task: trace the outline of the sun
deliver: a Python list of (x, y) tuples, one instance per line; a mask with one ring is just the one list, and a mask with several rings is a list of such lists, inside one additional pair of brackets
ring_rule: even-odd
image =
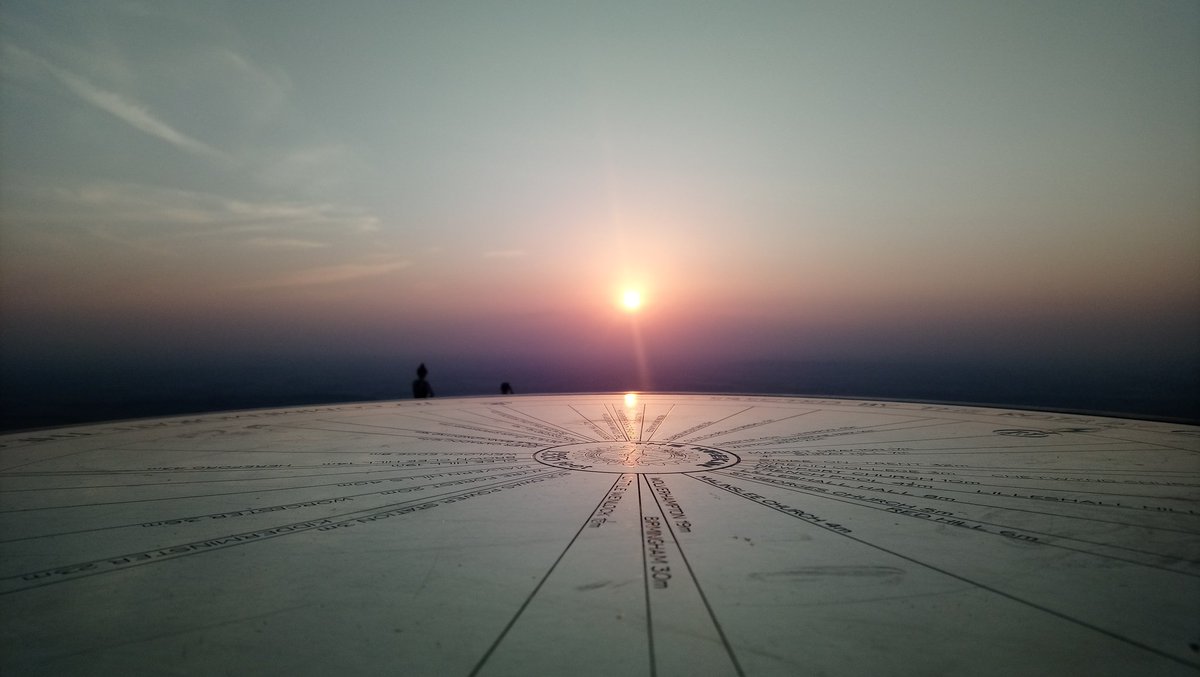
[(627, 289), (622, 293), (621, 300), (621, 304), (624, 309), (629, 312), (636, 312), (642, 305), (643, 301), (641, 292), (636, 289)]

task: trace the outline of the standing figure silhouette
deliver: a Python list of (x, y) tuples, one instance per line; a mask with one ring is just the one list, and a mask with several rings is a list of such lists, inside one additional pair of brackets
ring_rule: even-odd
[(413, 381), (412, 385), (414, 398), (426, 398), (433, 397), (434, 393), (430, 384), (426, 379), (428, 371), (424, 363), (421, 363), (417, 370), (417, 379)]

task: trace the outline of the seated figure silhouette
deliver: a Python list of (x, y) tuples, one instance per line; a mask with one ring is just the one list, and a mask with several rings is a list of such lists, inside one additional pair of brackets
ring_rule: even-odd
[(503, 382), (501, 385), (501, 394), (508, 395), (514, 394), (512, 386), (507, 382)]
[(425, 380), (428, 370), (422, 362), (417, 369), (417, 379), (413, 381), (412, 385), (414, 398), (427, 398), (435, 396), (433, 390), (429, 382)]

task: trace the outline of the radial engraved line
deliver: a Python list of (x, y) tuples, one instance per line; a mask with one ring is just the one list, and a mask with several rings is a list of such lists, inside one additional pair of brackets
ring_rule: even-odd
[[(376, 435), (390, 437), (413, 438), (422, 439), (422, 436), (428, 436), (432, 432), (426, 431), (415, 431), (417, 434), (404, 434), (392, 432), (385, 432), (369, 430), (344, 430), (294, 425), (271, 424), (271, 427), (300, 430), (306, 430), (336, 433), (354, 435)], [(320, 452), (307, 452), (310, 453), (322, 453), (329, 454), (338, 452), (325, 451)], [(408, 430), (400, 428), (389, 428), (393, 430)], [(436, 434), (446, 435), (450, 433), (433, 433)], [(280, 451), (279, 453), (298, 453)], [(362, 453), (354, 451), (349, 453)]]
[(480, 659), (469, 674), (472, 677), (477, 675), (517, 621), (528, 606), (587, 526), (591, 518), (601, 506), (623, 476), (619, 475), (609, 489), (604, 492), (600, 500), (588, 515), (572, 538), (506, 625)]
[(672, 403), (667, 412), (663, 416), (661, 420), (657, 426), (653, 430), (650, 437), (645, 442), (649, 442), (653, 440), (653, 438), (661, 428), (661, 424), (665, 422), (667, 418), (673, 411), (676, 405), (675, 403)]
[(738, 411), (716, 420), (707, 422), (694, 430), (688, 431), (667, 437), (667, 441), (671, 442), (691, 434), (695, 433), (722, 422), (747, 411), (754, 409), (754, 406), (750, 406)]
[[(540, 428), (537, 423), (508, 412), (498, 412), (493, 409), (488, 409), (488, 414), (472, 411), (465, 412), (482, 419), (505, 425), (512, 429), (524, 431), (528, 434), (548, 443), (563, 443), (565, 440)], [(566, 435), (577, 440), (586, 438), (567, 430)], [(556, 426), (548, 425), (553, 430)], [(502, 407), (508, 410), (509, 407)]]
[[(217, 492), (195, 495), (175, 496), (90, 503), (86, 504), (78, 504), (9, 509), (0, 511), (0, 514), (4, 514), (75, 508), (86, 508), (103, 506), (180, 500), (249, 494), (257, 494), (271, 492), (337, 486), (338, 482), (337, 483), (318, 484), (270, 488), (261, 488), (227, 492)], [(521, 467), (533, 467), (535, 464), (521, 464)], [(291, 478), (263, 478), (267, 479), (284, 480)], [(505, 468), (493, 468), (494, 472)]]
[[(608, 404), (604, 404), (606, 413), (607, 414), (611, 415), (615, 426), (619, 429), (624, 440), (628, 442), (632, 441), (628, 435), (628, 431), (622, 423), (621, 419), (617, 412), (616, 407)], [(611, 412), (608, 411), (611, 407)]]
[(1200, 449), (1195, 449), (1167, 444), (1159, 442), (1149, 442), (1124, 438), (1116, 435), (1121, 430), (1115, 430), (1109, 429), (1107, 430), (1085, 433), (1079, 433), (1111, 440), (1117, 440), (1128, 443), (1141, 444), (1184, 452), (1191, 454), (1200, 454)]
[(578, 415), (600, 438), (600, 441), (612, 441), (615, 439), (610, 435), (604, 431), (590, 419), (580, 412), (572, 405), (567, 406)]
[[(291, 449), (238, 449), (234, 450), (214, 449), (186, 449), (113, 447), (110, 451), (127, 453), (132, 452), (146, 452), (169, 453), (180, 452), (214, 454), (276, 454), (299, 455), (320, 455), (325, 456), (336, 455), (344, 453), (350, 455), (363, 452), (353, 450), (345, 451), (334, 449), (311, 450)], [(496, 452), (481, 451), (445, 451), (439, 453), (446, 455), (483, 455)], [(379, 434), (368, 431), (335, 431), (349, 433)], [(395, 437), (418, 437), (414, 435), (391, 435)], [(60, 473), (64, 475), (81, 474), (92, 474), (90, 473)], [(140, 472), (138, 471), (112, 471), (116, 472)], [(38, 474), (61, 474), (48, 472)], [(16, 474), (15, 476), (24, 476), (24, 474)], [(150, 472), (165, 472), (163, 471), (146, 471)], [(443, 435), (448, 433), (433, 433)]]
[(630, 424), (631, 422), (627, 415), (622, 411), (618, 410), (616, 406), (612, 406), (614, 418), (619, 424), (626, 441), (633, 442), (634, 440), (631, 434)]
[[(218, 466), (166, 467), (156, 466), (133, 469), (117, 469), (86, 471), (40, 471), (0, 475), (7, 478), (14, 479), (51, 477), (55, 478), (68, 477), (96, 477), (167, 474), (171, 476), (193, 474), (216, 473), (265, 472), (324, 469), (375, 468), (389, 463), (382, 461), (358, 463), (339, 463), (335, 466), (323, 465), (281, 464), (253, 464), (237, 466)], [(237, 453), (244, 454), (273, 453), (268, 450), (217, 450), (197, 449), (188, 451), (192, 453)], [(120, 451), (169, 453), (173, 450), (122, 449)]]
[[(996, 432), (973, 435), (966, 435), (930, 438), (894, 440), (895, 443), (911, 443), (918, 442), (923, 443), (937, 441), (977, 439), (982, 439), (995, 437)], [(1027, 444), (1021, 445), (1022, 448), (1036, 450), (1037, 447), (1046, 446), (1093, 446), (1094, 442), (1089, 441), (1085, 442), (1073, 443), (1066, 442), (1055, 444), (1036, 444), (1031, 442)], [(1049, 441), (1049, 437), (1043, 439)]]
[[(813, 431), (799, 431), (793, 434), (780, 436), (786, 438), (804, 438), (816, 435), (822, 438), (817, 442), (822, 442), (833, 437), (840, 437), (856, 435), (867, 433), (891, 432), (949, 425), (956, 422), (939, 422), (920, 425), (889, 428), (881, 428), (881, 426), (892, 426), (901, 425), (894, 421), (866, 426), (857, 426), (852, 430), (848, 430), (835, 433), (821, 433)], [(746, 448), (750, 447), (761, 448), (770, 453), (772, 445), (781, 444), (787, 447), (804, 448), (853, 445), (862, 443), (856, 442), (816, 444), (812, 447), (786, 442), (752, 442), (732, 440), (725, 443), (732, 448)], [(903, 423), (931, 420), (927, 418), (909, 419)], [(914, 440), (895, 440), (887, 443), (906, 443)]]
[[(1091, 443), (1081, 442), (1077, 443), (1060, 442), (1053, 444), (1042, 445), (1035, 448), (1032, 453), (1043, 453), (1056, 447), (1065, 446), (1085, 446), (1090, 447), (1121, 444), (1117, 442)], [(805, 449), (850, 446), (862, 443), (860, 442), (824, 443), (819, 442), (812, 444), (796, 444), (787, 446), (796, 449)], [(990, 445), (969, 447), (973, 450), (1027, 450), (1031, 447), (1028, 443), (1019, 445)], [(919, 454), (936, 453), (942, 449), (921, 449), (912, 451)], [(881, 443), (895, 444), (912, 442), (920, 440), (889, 440)], [(1147, 449), (1136, 449), (1120, 450), (1106, 449), (1106, 451), (1147, 451)], [(946, 449), (953, 449), (957, 447), (946, 447)], [(767, 450), (768, 454), (774, 450)], [(872, 431), (876, 432), (888, 432), (886, 431)]]
[[(105, 476), (169, 474), (173, 476), (200, 473), (226, 473), (361, 468), (377, 468), (381, 466), (395, 466), (397, 461), (381, 461), (349, 462), (340, 462), (333, 465), (325, 464), (310, 465), (298, 464), (246, 464), (242, 465), (175, 467), (154, 466), (131, 469), (117, 469), (86, 471), (43, 471), (12, 474), (6, 476), (15, 479), (31, 477), (98, 477)], [(207, 449), (192, 449), (184, 450), (133, 448), (113, 450), (140, 454), (148, 452), (159, 453), (168, 453), (180, 451), (197, 454), (234, 453), (243, 454), (288, 453), (307, 453), (302, 451), (246, 449), (242, 450)], [(460, 452), (444, 451), (436, 455), (482, 455), (490, 452), (470, 451)], [(496, 452), (511, 456), (514, 452)], [(313, 453), (335, 453), (322, 451)]]
[[(149, 430), (176, 429), (202, 421), (243, 422), (249, 420), (257, 420), (280, 416), (292, 416), (299, 414), (374, 409), (386, 409), (388, 404), (375, 407), (358, 406), (354, 407), (333, 407), (289, 409), (257, 412), (246, 412), (224, 415), (211, 414), (186, 417), (169, 417), (165, 420), (153, 419), (142, 421), (117, 422), (113, 424), (99, 424), (88, 425), (85, 430), (66, 433), (59, 431), (33, 432), (13, 440), (7, 441), (0, 440), (0, 449), (16, 448), (50, 442), (116, 435), (129, 432), (140, 432)], [(248, 427), (270, 427), (270, 422), (254, 424)], [(27, 463), (12, 467), (23, 467)]]
[[(361, 427), (410, 432), (419, 435), (454, 435), (477, 436), (481, 434), (486, 435), (499, 435), (511, 438), (515, 441), (527, 440), (541, 442), (545, 441), (544, 437), (531, 434), (523, 434), (509, 430), (498, 429), (474, 422), (458, 421), (445, 416), (446, 420), (430, 419), (421, 421), (434, 429), (425, 429), (362, 423), (354, 423), (348, 425), (356, 425)], [(471, 431), (466, 433), (456, 431)]]
[(411, 432), (419, 434), (464, 434), (447, 432), (444, 428), (457, 429), (492, 435), (506, 436), (516, 441), (529, 440), (544, 442), (549, 439), (546, 435), (528, 431), (516, 430), (510, 424), (507, 428), (497, 425), (495, 420), (477, 414), (471, 411), (464, 411), (464, 413), (483, 418), (485, 422), (458, 419), (444, 413), (436, 412), (424, 412), (419, 416), (410, 414), (404, 417), (429, 427), (418, 428), (351, 421), (325, 421), (331, 423), (379, 429)]
[[(492, 427), (481, 423), (456, 419), (448, 415), (434, 412), (426, 412), (424, 416), (408, 416), (424, 423), (433, 424), (437, 426), (470, 430), (495, 435), (505, 435), (518, 440), (522, 438), (544, 442), (551, 438), (537, 433), (514, 431), (511, 426), (507, 429), (500, 427)], [(449, 434), (441, 431), (425, 431), (410, 428), (355, 422), (344, 422), (343, 425), (354, 425), (395, 430), (402, 430), (421, 433)], [(494, 424), (494, 420), (479, 416)], [(475, 414), (468, 411), (464, 413)]]
[[(739, 677), (745, 677), (745, 674), (719, 621), (707, 597), (704, 592), (679, 539), (674, 530), (671, 518), (662, 520), (666, 525), (698, 594), (704, 606)], [(649, 475), (642, 475), (649, 491), (660, 511), (664, 516), (666, 515), (658, 496), (650, 486)]]
[[(1153, 477), (1166, 480), (1200, 478), (1200, 473), (1192, 473), (1181, 471), (1157, 470), (1121, 470), (1113, 468), (1102, 469), (1015, 467), (996, 466), (992, 467), (972, 466), (957, 464), (951, 468), (928, 463), (922, 463), (910, 466), (904, 463), (881, 461), (852, 461), (857, 466), (874, 466), (870, 468), (855, 468), (857, 469), (907, 471), (919, 470), (925, 472), (935, 470), (946, 472), (953, 470), (954, 477), (996, 477), (995, 471), (1031, 473), (1075, 473), (1100, 476), (1100, 478), (1117, 477), (1131, 477), (1136, 479), (1103, 479), (1107, 482), (1118, 483), (1148, 484), (1155, 486), (1165, 484), (1146, 479)], [(1054, 477), (1043, 475), (1039, 477), (1032, 476), (1027, 479), (1040, 479), (1064, 482), (1093, 482), (1098, 480), (1091, 478)], [(814, 461), (792, 460), (785, 462), (806, 463), (814, 467), (831, 468), (843, 468), (826, 462)], [(1146, 450), (1134, 449), (1110, 450), (1110, 452), (1139, 453)], [(1175, 483), (1179, 486), (1200, 487), (1200, 484), (1184, 483)], [(993, 471), (992, 475), (966, 471)]]
[[(961, 472), (965, 470), (1027, 472), (1073, 472), (1100, 475), (1123, 475), (1144, 476), (1157, 474), (1171, 476), (1200, 477), (1200, 472), (1193, 472), (1178, 470), (1136, 469), (1105, 468), (1101, 469), (1089, 468), (1068, 468), (1056, 467), (1051, 470), (1044, 467), (1013, 466), (983, 466), (955, 465), (953, 469), (960, 475), (970, 474)], [(878, 465), (883, 466), (896, 465), (896, 462), (880, 461), (855, 461), (861, 465)], [(1146, 451), (1145, 449), (1129, 448), (1109, 451), (1136, 453)], [(935, 464), (923, 464), (923, 467), (942, 467)]]
[(597, 442), (601, 440), (591, 438), (587, 436), (554, 423), (550, 422), (505, 404), (505, 408), (517, 413), (521, 415), (550, 427), (558, 429), (565, 433), (588, 442)]
[[(1038, 448), (1022, 451), (1017, 448), (993, 447), (963, 447), (959, 446), (930, 449), (914, 449), (909, 451), (920, 456), (953, 455), (986, 456), (992, 454), (1014, 455), (1019, 454), (1032, 454), (1043, 455), (1047, 453), (1064, 454), (1109, 453), (1117, 450), (1094, 448), (1071, 450), (1050, 449), (1059, 446), (1080, 446), (1078, 445), (1049, 445), (1050, 448)], [(761, 454), (763, 458), (773, 458), (779, 454), (792, 454), (806, 452), (810, 450), (854, 445), (854, 442), (790, 448), (746, 451), (747, 455), (752, 453)], [(882, 443), (887, 444), (907, 444), (921, 440), (895, 440)], [(831, 453), (844, 453), (849, 450), (830, 449)], [(731, 449), (738, 448), (733, 445), (726, 445)]]
[[(36, 571), (0, 577), (0, 581), (8, 581), (37, 575), (72, 570), (71, 576), (9, 590), (0, 591), (0, 596), (45, 586), (167, 561), (181, 557), (190, 556), (306, 531), (323, 526), (335, 526), (363, 517), (384, 514), (408, 505), (439, 500), (459, 494), (485, 489), (504, 488), (514, 488), (536, 478), (549, 479), (568, 475), (566, 471), (554, 472), (544, 473), (453, 491), (322, 517), (316, 518), (180, 544), (157, 547), (153, 549), (53, 567)], [(84, 571), (97, 564), (122, 559), (128, 559), (150, 553), (157, 553), (221, 539), (238, 538), (244, 536), (253, 536), (249, 539), (213, 546), (207, 549), (164, 555), (157, 559), (128, 564), (124, 566), (74, 575), (74, 571)], [(278, 532), (260, 535), (266, 532)]]
[[(1065, 454), (1110, 453), (1114, 451), (1110, 449), (1091, 448), (1070, 450), (1056, 450), (1052, 452), (1044, 448), (1025, 450), (1026, 451), (1016, 450), (979, 451), (978, 449), (987, 449), (989, 448), (955, 447), (947, 447), (943, 449), (931, 450), (922, 450), (915, 452), (924, 456), (933, 455), (958, 455), (985, 456), (991, 454), (1002, 454), (1006, 455), (1027, 454), (1045, 455), (1046, 453)], [(1082, 446), (1080, 445), (1051, 445), (1055, 446)], [(1092, 448), (1098, 445), (1087, 445)], [(994, 449), (1003, 449), (998, 446)], [(909, 442), (905, 440), (900, 442)]]
[[(1200, 664), (1190, 662), (1167, 653), (1157, 648), (1058, 611), (1041, 605), (936, 566), (896, 552), (857, 537), (805, 520), (800, 521), (834, 533), (859, 543), (921, 566), (1013, 601), (1115, 639), (1194, 669), (1200, 669)], [(714, 488), (721, 490), (758, 505), (762, 504), (738, 493), (710, 483), (688, 474), (693, 479)], [(772, 506), (763, 506), (793, 517), (795, 516)]]
[[(953, 505), (966, 505), (999, 510), (1021, 512), (1057, 518), (1064, 518), (1150, 530), (1165, 531), (1193, 535), (1200, 535), (1200, 531), (1193, 531), (1168, 527), (1141, 524), (1061, 513), (1055, 513), (1008, 506), (1002, 506), (955, 499)], [(824, 484), (828, 483), (816, 478), (793, 478), (787, 475), (775, 475), (757, 470), (745, 471), (738, 472), (753, 472), (761, 475)], [(974, 496), (987, 496), (992, 494), (982, 494), (976, 492), (939, 487), (934, 490), (940, 493), (962, 493)], [(1109, 506), (1085, 506), (1092, 509), (1098, 507), (1131, 510), (1152, 514), (1153, 512), (1131, 506), (1113, 505)], [(1017, 496), (1003, 496), (1019, 500), (1037, 500), (1040, 504), (1046, 501)], [(712, 472), (728, 475), (724, 468)], [(871, 481), (885, 487), (889, 485)], [(1183, 516), (1191, 516), (1178, 513), (1174, 513)]]
[(646, 616), (646, 628), (648, 641), (650, 674), (651, 677), (656, 677), (656, 663), (650, 595), (644, 512), (642, 506), (642, 491), (641, 482), (638, 483), (639, 533), (639, 546), (642, 556), (642, 567)]
[[(530, 477), (541, 474), (533, 469), (493, 475), (483, 474), (478, 477), (451, 479), (437, 483), (409, 486), (396, 486), (378, 490), (359, 493), (339, 493), (311, 499), (307, 501), (296, 501), (274, 505), (259, 505), (253, 508), (245, 508), (201, 515), (192, 515), (184, 517), (168, 517), (168, 520), (195, 520), (212, 515), (229, 515), (250, 509), (256, 514), (264, 514), (286, 506), (325, 501), (347, 501), (368, 496), (388, 496), (392, 493), (409, 492), (437, 487), (473, 484), (482, 481), (505, 480), (514, 479), (523, 475)], [(152, 499), (143, 499), (143, 501), (119, 501), (107, 503), (94, 503), (86, 505), (57, 505), (47, 508), (26, 508), (18, 511), (48, 510), (62, 508), (90, 508), (99, 505), (109, 505), (190, 498), (207, 498), (211, 496), (233, 496), (242, 493), (264, 493), (268, 491), (286, 491), (296, 489), (316, 489), (322, 487), (341, 486), (341, 484), (326, 484), (297, 487), (281, 487), (277, 489), (254, 491), (238, 491), (227, 493), (211, 493), (201, 496), (187, 496)], [(413, 477), (392, 479), (387, 481), (401, 481), (411, 479), (437, 479), (432, 475), (413, 475)], [(149, 522), (142, 521), (127, 526), (144, 526)], [(496, 468), (497, 473), (505, 468)]]
[[(980, 487), (992, 487), (1006, 489), (1017, 489), (1033, 492), (1054, 492), (1078, 494), (1090, 494), (1119, 497), (1190, 502), (1197, 500), (1176, 496), (1161, 496), (1150, 494), (1124, 494), (1092, 491), (1084, 489), (1064, 488), (1032, 487), (1021, 485), (974, 483), (965, 486)], [(865, 477), (849, 477), (839, 476), (837, 467), (820, 466), (827, 469), (818, 472), (834, 479), (891, 486), (887, 483)], [(974, 495), (990, 495), (976, 491), (969, 491), (939, 486), (935, 489), (948, 493), (964, 493)], [(780, 469), (777, 472), (790, 472), (802, 475), (818, 474), (812, 471)], [(775, 459), (755, 459), (754, 463), (775, 463)], [(893, 479), (905, 479), (915, 482), (922, 480), (919, 478), (894, 476)], [(903, 467), (893, 471), (893, 475), (912, 474), (903, 472)], [(805, 481), (820, 483), (819, 478), (801, 478)], [(769, 471), (758, 471), (754, 471), (769, 475)], [(1064, 482), (1069, 480), (1042, 480)], [(982, 476), (965, 474), (961, 476)], [(1127, 507), (1118, 505), (1109, 507)], [(1010, 496), (1014, 498), (1023, 498), (1018, 496)], [(1184, 485), (1190, 487), (1196, 485)], [(955, 477), (960, 475), (949, 475)]]
[[(99, 485), (85, 485), (58, 487), (43, 487), (20, 489), (0, 489), (0, 494), (37, 492), (106, 489), (125, 489), (158, 486), (176, 486), (194, 484), (205, 484), (264, 481), (282, 481), (315, 477), (336, 477), (350, 475), (366, 475), (384, 473), (398, 473), (408, 471), (433, 469), (435, 467), (394, 467), (381, 469), (376, 466), (368, 466), (376, 469), (334, 473), (317, 473), (246, 478), (233, 478), (198, 480)], [(493, 467), (496, 462), (456, 465), (456, 469), (468, 468), (482, 466), (497, 470), (521, 467), (532, 467), (535, 463), (511, 463), (503, 468)], [(239, 469), (204, 471), (202, 472), (262, 472), (298, 469), (302, 468), (263, 468), (261, 469)], [(336, 486), (336, 484), (318, 484), (316, 485), (302, 485), (293, 488), (308, 488), (326, 486)], [(154, 471), (130, 471), (130, 474), (149, 474)], [(263, 489), (260, 491), (271, 491), (276, 489)], [(339, 469), (348, 467), (342, 464)]]
[(33, 460), (4, 468), (0, 468), (0, 472), (6, 472), (31, 465), (49, 461), (55, 461), (70, 457), (88, 453), (113, 450), (113, 448), (108, 446), (91, 448), (63, 454), (58, 456), (44, 457), (40, 457)]
[(469, 429), (485, 430), (494, 435), (502, 435), (517, 438), (532, 439), (544, 444), (561, 440), (539, 429), (529, 421), (516, 422), (474, 411), (463, 412), (480, 420), (457, 422), (454, 426)]
[[(362, 493), (329, 495), (304, 501), (297, 501), (271, 506), (257, 506), (212, 513), (179, 517), (170, 517), (149, 522), (145, 521), (118, 525), (113, 525), (60, 533), (35, 535), (12, 539), (0, 540), (0, 543), (6, 543), (67, 535), (141, 526), (150, 526), (158, 522), (190, 522), (216, 516), (235, 517), (249, 516), (271, 512), (291, 506), (306, 507), (315, 507), (325, 501), (340, 501), (373, 496), (385, 496), (402, 490), (407, 493), (419, 490), (491, 481), (502, 479), (515, 479), (518, 473), (510, 473), (507, 477), (503, 475), (462, 478), (424, 485), (418, 485), (406, 487), (395, 487)], [(325, 484), (294, 488), (335, 487), (339, 484)], [(292, 489), (292, 487), (256, 492), (232, 492), (235, 493), (256, 493)], [(528, 477), (541, 474), (534, 470), (525, 471)], [(433, 478), (427, 475), (400, 479), (410, 479)], [(229, 495), (233, 494), (210, 494), (206, 496)], [(60, 506), (63, 507), (92, 507), (88, 506)], [(249, 515), (237, 514), (249, 511)]]
[[(1154, 557), (1168, 557), (1190, 563), (1200, 564), (1200, 561), (1186, 559), (1162, 553), (1146, 551), (1114, 544), (1102, 543), (1079, 538), (1050, 533), (1026, 527), (1019, 527), (987, 521), (971, 517), (962, 517), (963, 520), (994, 527), (1036, 534), (1049, 538), (1080, 542), (1102, 547), (1124, 550)], [(922, 518), (893, 512), (887, 507), (870, 505), (800, 489), (761, 481), (734, 472), (721, 474), (733, 478), (803, 495), (847, 504), (862, 508), (885, 512), (895, 515), (917, 519), (926, 524), (939, 524)], [(1038, 540), (1035, 545), (1052, 547), (1097, 557), (1161, 570), (1181, 575), (1200, 578), (1200, 573), (1191, 573), (1168, 568), (1163, 566), (1073, 547), (1064, 544)], [(986, 535), (1004, 538), (1002, 535), (984, 531)]]
[[(720, 436), (730, 434), (741, 433), (747, 430), (777, 423), (794, 418), (817, 412), (818, 410), (807, 411), (777, 419), (770, 419), (745, 426), (736, 430), (714, 432), (701, 436), (683, 440), (688, 443), (694, 443)], [(733, 445), (738, 440), (733, 440), (728, 443)]]

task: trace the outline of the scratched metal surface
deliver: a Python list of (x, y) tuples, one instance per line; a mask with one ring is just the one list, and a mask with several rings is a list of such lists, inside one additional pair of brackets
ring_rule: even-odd
[(0, 436), (0, 671), (4, 674), (127, 674), (750, 675), (1063, 675), (1195, 674), (1200, 664), (1200, 428), (1124, 419), (905, 403), (791, 398), (615, 394), (384, 402), (113, 423)]

